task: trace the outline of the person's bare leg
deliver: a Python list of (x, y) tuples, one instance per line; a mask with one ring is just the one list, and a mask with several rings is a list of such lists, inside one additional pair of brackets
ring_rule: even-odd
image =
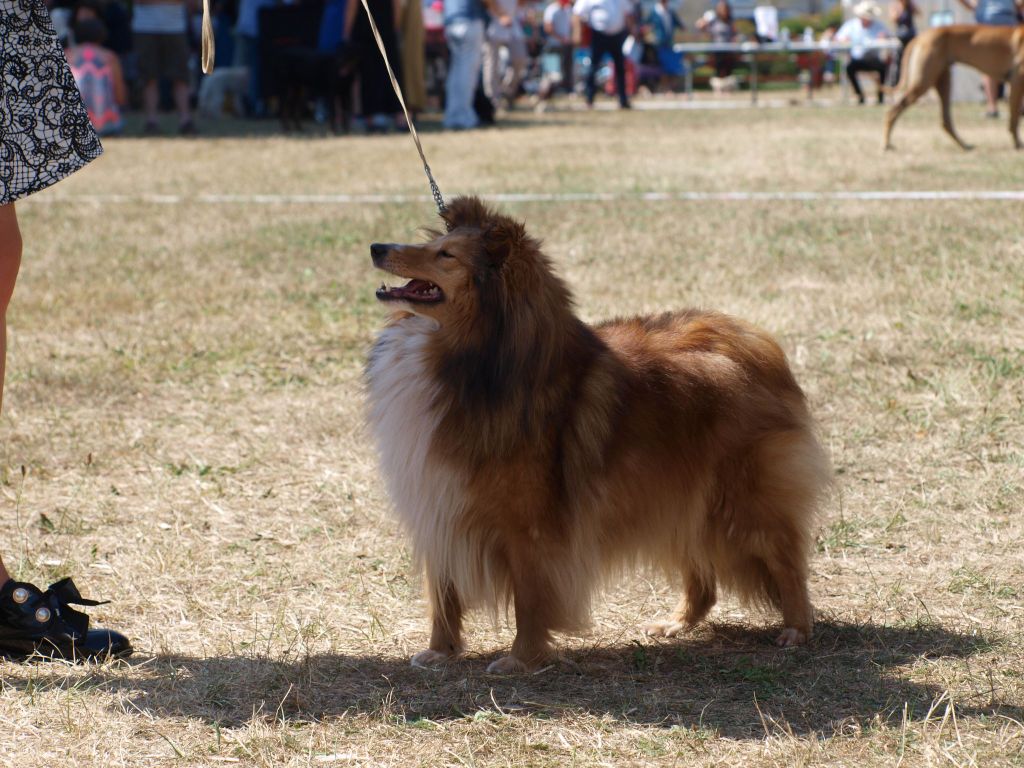
[[(130, 641), (120, 633), (105, 629), (88, 630), (83, 635), (62, 620), (60, 612), (46, 614), (47, 618), (40, 618), (37, 612), (32, 631), (26, 630), (25, 617), (18, 613), (16, 606), (29, 600), (42, 599), (42, 592), (30, 584), (22, 586), (12, 580), (11, 575), (0, 558), (0, 587), (7, 588), (11, 595), (4, 597), (3, 613), (0, 617), (4, 630), (0, 637), (3, 642), (2, 653), (8, 654), (40, 653), (51, 658), (78, 659), (110, 656), (125, 657), (133, 653)], [(0, 206), (0, 407), (2, 403), (6, 352), (6, 312), (12, 296), (22, 257), (22, 240), (13, 203)], [(42, 638), (36, 633), (46, 630)]]
[(13, 203), (0, 206), (0, 408), (2, 408), (6, 352), (6, 314), (20, 266), (22, 253), (22, 241)]
[(987, 113), (994, 114), (998, 112), (998, 106), (997, 99), (999, 83), (993, 78), (987, 75), (983, 77), (983, 84), (987, 105)]
[[(17, 221), (14, 204), (0, 205), (0, 410), (2, 410), (6, 352), (6, 313), (13, 291), (21, 261), (22, 249), (22, 241)], [(0, 587), (12, 577), (0, 558)]]

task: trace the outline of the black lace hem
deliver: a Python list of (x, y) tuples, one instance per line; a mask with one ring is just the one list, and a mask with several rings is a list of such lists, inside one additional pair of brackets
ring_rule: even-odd
[(50, 186), (102, 154), (102, 146), (93, 128), (45, 7), (40, 0), (0, 0), (0, 205), (9, 203)]

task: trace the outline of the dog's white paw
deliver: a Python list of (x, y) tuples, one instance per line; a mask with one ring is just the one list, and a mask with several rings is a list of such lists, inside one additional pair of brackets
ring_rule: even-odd
[(411, 666), (422, 668), (432, 668), (444, 663), (451, 659), (450, 655), (430, 649), (428, 649), (415, 654), (411, 657), (410, 662)]
[(651, 622), (643, 625), (643, 630), (646, 636), (671, 638), (676, 636), (681, 633), (685, 632), (689, 627), (685, 624), (680, 622), (670, 621), (661, 621), (659, 622)]
[(805, 632), (797, 628), (787, 627), (780, 634), (776, 639), (776, 645), (783, 648), (796, 646), (805, 643), (807, 639)]
[(498, 659), (490, 664), (487, 668), (487, 673), (492, 674), (512, 675), (517, 674), (523, 674), (529, 672), (529, 667), (523, 662), (511, 655), (509, 655)]

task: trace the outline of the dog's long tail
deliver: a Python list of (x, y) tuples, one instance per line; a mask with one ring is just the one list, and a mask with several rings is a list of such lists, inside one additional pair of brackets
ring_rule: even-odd
[(892, 86), (883, 89), (890, 93), (905, 92), (908, 85), (909, 72), (913, 64), (914, 53), (916, 49), (917, 36), (909, 41), (903, 50), (901, 62), (899, 82)]

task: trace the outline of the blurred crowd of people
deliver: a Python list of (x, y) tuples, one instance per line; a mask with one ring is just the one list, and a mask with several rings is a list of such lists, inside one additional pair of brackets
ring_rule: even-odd
[[(400, 109), (361, 0), (222, 0), (212, 3), (218, 66), (211, 77), (198, 72), (201, 7), (198, 0), (57, 0), (48, 3), (53, 21), (98, 131), (104, 136), (124, 131), (123, 111), (129, 107), (142, 111), (142, 133), (153, 135), (162, 132), (161, 110), (174, 110), (180, 134), (196, 134), (195, 106), (215, 114), (227, 105), (235, 114), (253, 117), (279, 114), (286, 126), (298, 124), (309, 109), (344, 130), (354, 115), (369, 133), (401, 129)], [(443, 109), (445, 127), (462, 130), (491, 122), (525, 93), (538, 102), (576, 89), (592, 104), (601, 85), (613, 86), (621, 107), (629, 108), (628, 92), (635, 90), (638, 72), (665, 88), (683, 73), (682, 57), (672, 51), (676, 32), (684, 27), (667, 0), (654, 0), (645, 14), (633, 0), (556, 0), (536, 3), (519, 0), (367, 0), (412, 114), (433, 106)]]
[[(130, 104), (143, 112), (142, 132), (159, 134), (161, 108), (176, 112), (178, 133), (196, 133), (193, 105), (214, 116), (226, 108), (244, 117), (279, 116), (287, 130), (311, 116), (346, 131), (355, 119), (367, 133), (400, 130), (406, 125), (361, 0), (213, 0), (218, 69), (209, 77), (198, 72), (200, 0), (54, 0), (50, 11), (97, 130), (104, 136), (124, 130), (122, 111)], [(685, 26), (680, 17), (681, 0), (366, 0), (413, 116), (431, 106), (443, 110), (445, 128), (459, 130), (490, 124), (526, 93), (537, 107), (557, 92), (576, 92), (592, 106), (602, 86), (625, 110), (639, 84), (656, 91), (677, 89), (688, 65), (673, 47)], [(878, 77), (877, 101), (884, 101), (884, 85), (897, 82), (902, 51), (879, 51), (870, 41), (896, 39), (904, 46), (915, 36), (918, 10), (913, 0), (893, 0), (887, 18), (875, 0), (859, 0), (848, 21), (819, 37), (847, 43), (852, 48), (846, 71), (860, 103), (866, 101), (859, 75)], [(696, 22), (694, 31), (714, 43), (733, 43), (739, 38), (729, 1), (719, 0)], [(1019, 0), (960, 0), (982, 24), (1019, 24)], [(758, 40), (771, 40), (778, 31), (777, 13), (768, 5), (754, 9)], [(713, 52), (708, 59), (718, 82), (729, 82), (739, 59), (734, 52)], [(829, 61), (825, 55), (801, 59), (814, 80)], [(988, 113), (995, 115), (998, 83), (986, 82)], [(809, 28), (804, 39), (816, 39)]]

